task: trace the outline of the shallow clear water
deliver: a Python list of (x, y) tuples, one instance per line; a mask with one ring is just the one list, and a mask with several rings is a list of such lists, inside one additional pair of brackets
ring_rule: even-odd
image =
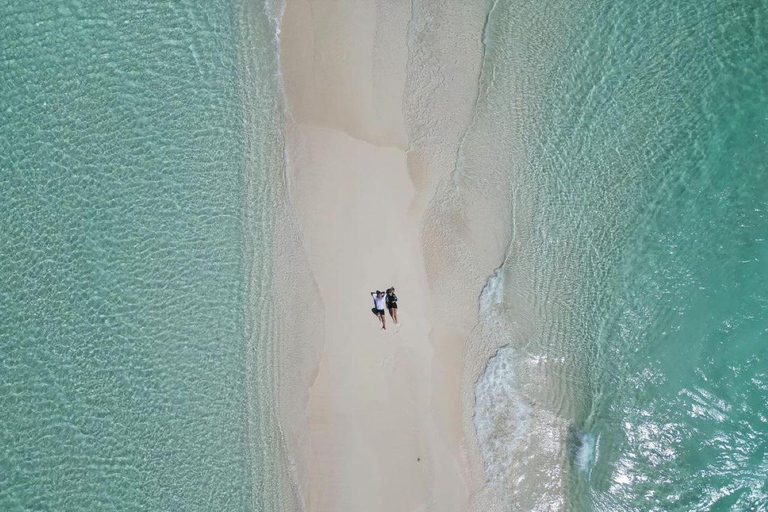
[[(33, 4), (6, 2), (0, 6), (3, 23), (0, 69), (0, 347), (0, 510), (264, 510), (269, 451), (262, 446), (267, 436), (253, 387), (257, 386), (260, 335), (250, 316), (268, 282), (268, 270), (261, 261), (267, 249), (269, 222), (248, 212), (262, 210), (265, 197), (258, 195), (269, 138), (264, 132), (274, 106), (269, 58), (273, 53), (265, 19), (251, 24), (245, 36), (237, 4), (227, 2), (43, 2)], [(242, 91), (245, 81), (262, 95), (255, 103)], [(245, 120), (260, 119), (244, 131)], [(261, 55), (242, 50), (261, 47)]]
[[(498, 155), (514, 179), (515, 238), (503, 273), (506, 285), (506, 323), (519, 368), (510, 365), (509, 377), (524, 391), (522, 364), (535, 356), (557, 362), (548, 393), (536, 404), (570, 424), (565, 446), (566, 472), (551, 471), (552, 479), (563, 479), (567, 509), (611, 511), (766, 510), (768, 462), (768, 171), (768, 3), (719, 0), (684, 4), (677, 2), (590, 2), (580, 3), (499, 1), (490, 19), (478, 126), (472, 136), (476, 147), (493, 134)], [(537, 503), (537, 510), (551, 509), (544, 496)], [(495, 483), (515, 487), (512, 479)]]

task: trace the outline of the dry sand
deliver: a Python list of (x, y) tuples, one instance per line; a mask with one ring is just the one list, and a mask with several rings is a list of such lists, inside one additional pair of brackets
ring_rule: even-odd
[[(441, 31), (427, 12), (411, 13), (411, 2), (288, 0), (280, 28), (280, 55), (286, 98), (286, 186), (291, 203), (281, 228), (278, 268), (280, 365), (277, 388), (283, 434), (292, 468), (296, 498), (306, 511), (447, 511), (474, 510), (484, 482), (471, 421), (471, 389), (478, 367), (465, 372), (464, 345), (477, 319), (477, 299), (485, 279), (503, 257), (503, 241), (481, 247), (478, 258), (459, 250), (463, 242), (449, 240), (467, 221), (434, 198), (444, 195), (463, 132), (471, 122), (482, 52), (481, 35), (487, 7), (443, 6), (453, 12), (452, 29), (434, 40), (429, 55), (409, 48), (424, 30)], [(401, 327), (395, 327), (388, 316), (386, 332), (372, 313), (371, 291), (395, 285), (400, 301)], [(417, 118), (429, 109), (451, 109), (432, 119), (431, 136)], [(424, 82), (408, 75), (408, 66), (420, 67)], [(450, 229), (437, 228), (436, 215), (442, 215)]]

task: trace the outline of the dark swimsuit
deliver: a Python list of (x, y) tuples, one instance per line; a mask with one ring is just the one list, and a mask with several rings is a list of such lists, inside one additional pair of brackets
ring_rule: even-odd
[(394, 294), (390, 295), (392, 296), (387, 296), (387, 307), (390, 309), (396, 309), (398, 308), (397, 303), (397, 296)]

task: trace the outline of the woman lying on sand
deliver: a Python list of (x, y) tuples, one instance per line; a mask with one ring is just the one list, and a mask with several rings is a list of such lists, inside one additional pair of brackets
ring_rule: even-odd
[(386, 304), (391, 317), (396, 326), (399, 326), (398, 315), (398, 307), (397, 303), (398, 299), (395, 293), (395, 289), (396, 288), (392, 287), (386, 290)]

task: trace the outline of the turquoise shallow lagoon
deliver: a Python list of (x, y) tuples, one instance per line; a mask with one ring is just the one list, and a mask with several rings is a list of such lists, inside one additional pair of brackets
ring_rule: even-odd
[[(583, 511), (756, 511), (768, 508), (768, 134), (768, 5), (765, 1), (643, 2), (529, 2), (499, 0), (490, 16), (478, 129), (471, 136), (476, 147), (493, 132), (507, 169), (515, 176), (516, 233), (504, 270), (508, 282), (523, 283), (533, 292), (521, 298), (519, 288), (507, 290), (511, 301), (530, 300), (539, 325), (530, 338), (511, 333), (519, 360), (534, 354), (564, 363), (555, 388), (538, 406), (572, 422), (568, 443), (567, 509)], [(527, 321), (510, 305), (513, 326)], [(537, 510), (550, 510), (551, 503), (539, 502)]]
[[(272, 496), (267, 427), (258, 400), (262, 334), (257, 323), (260, 295), (268, 292), (269, 270), (263, 264), (269, 245), (270, 219), (252, 214), (265, 210), (265, 164), (276, 130), (265, 128), (276, 119), (274, 50), (266, 18), (260, 10), (255, 15), (229, 2), (44, 2), (33, 3), (4, 2), (0, 7), (3, 24), (0, 63), (0, 407), (0, 510), (268, 510)], [(242, 91), (246, 80), (258, 101)], [(258, 267), (259, 279), (249, 282), (252, 267)]]

